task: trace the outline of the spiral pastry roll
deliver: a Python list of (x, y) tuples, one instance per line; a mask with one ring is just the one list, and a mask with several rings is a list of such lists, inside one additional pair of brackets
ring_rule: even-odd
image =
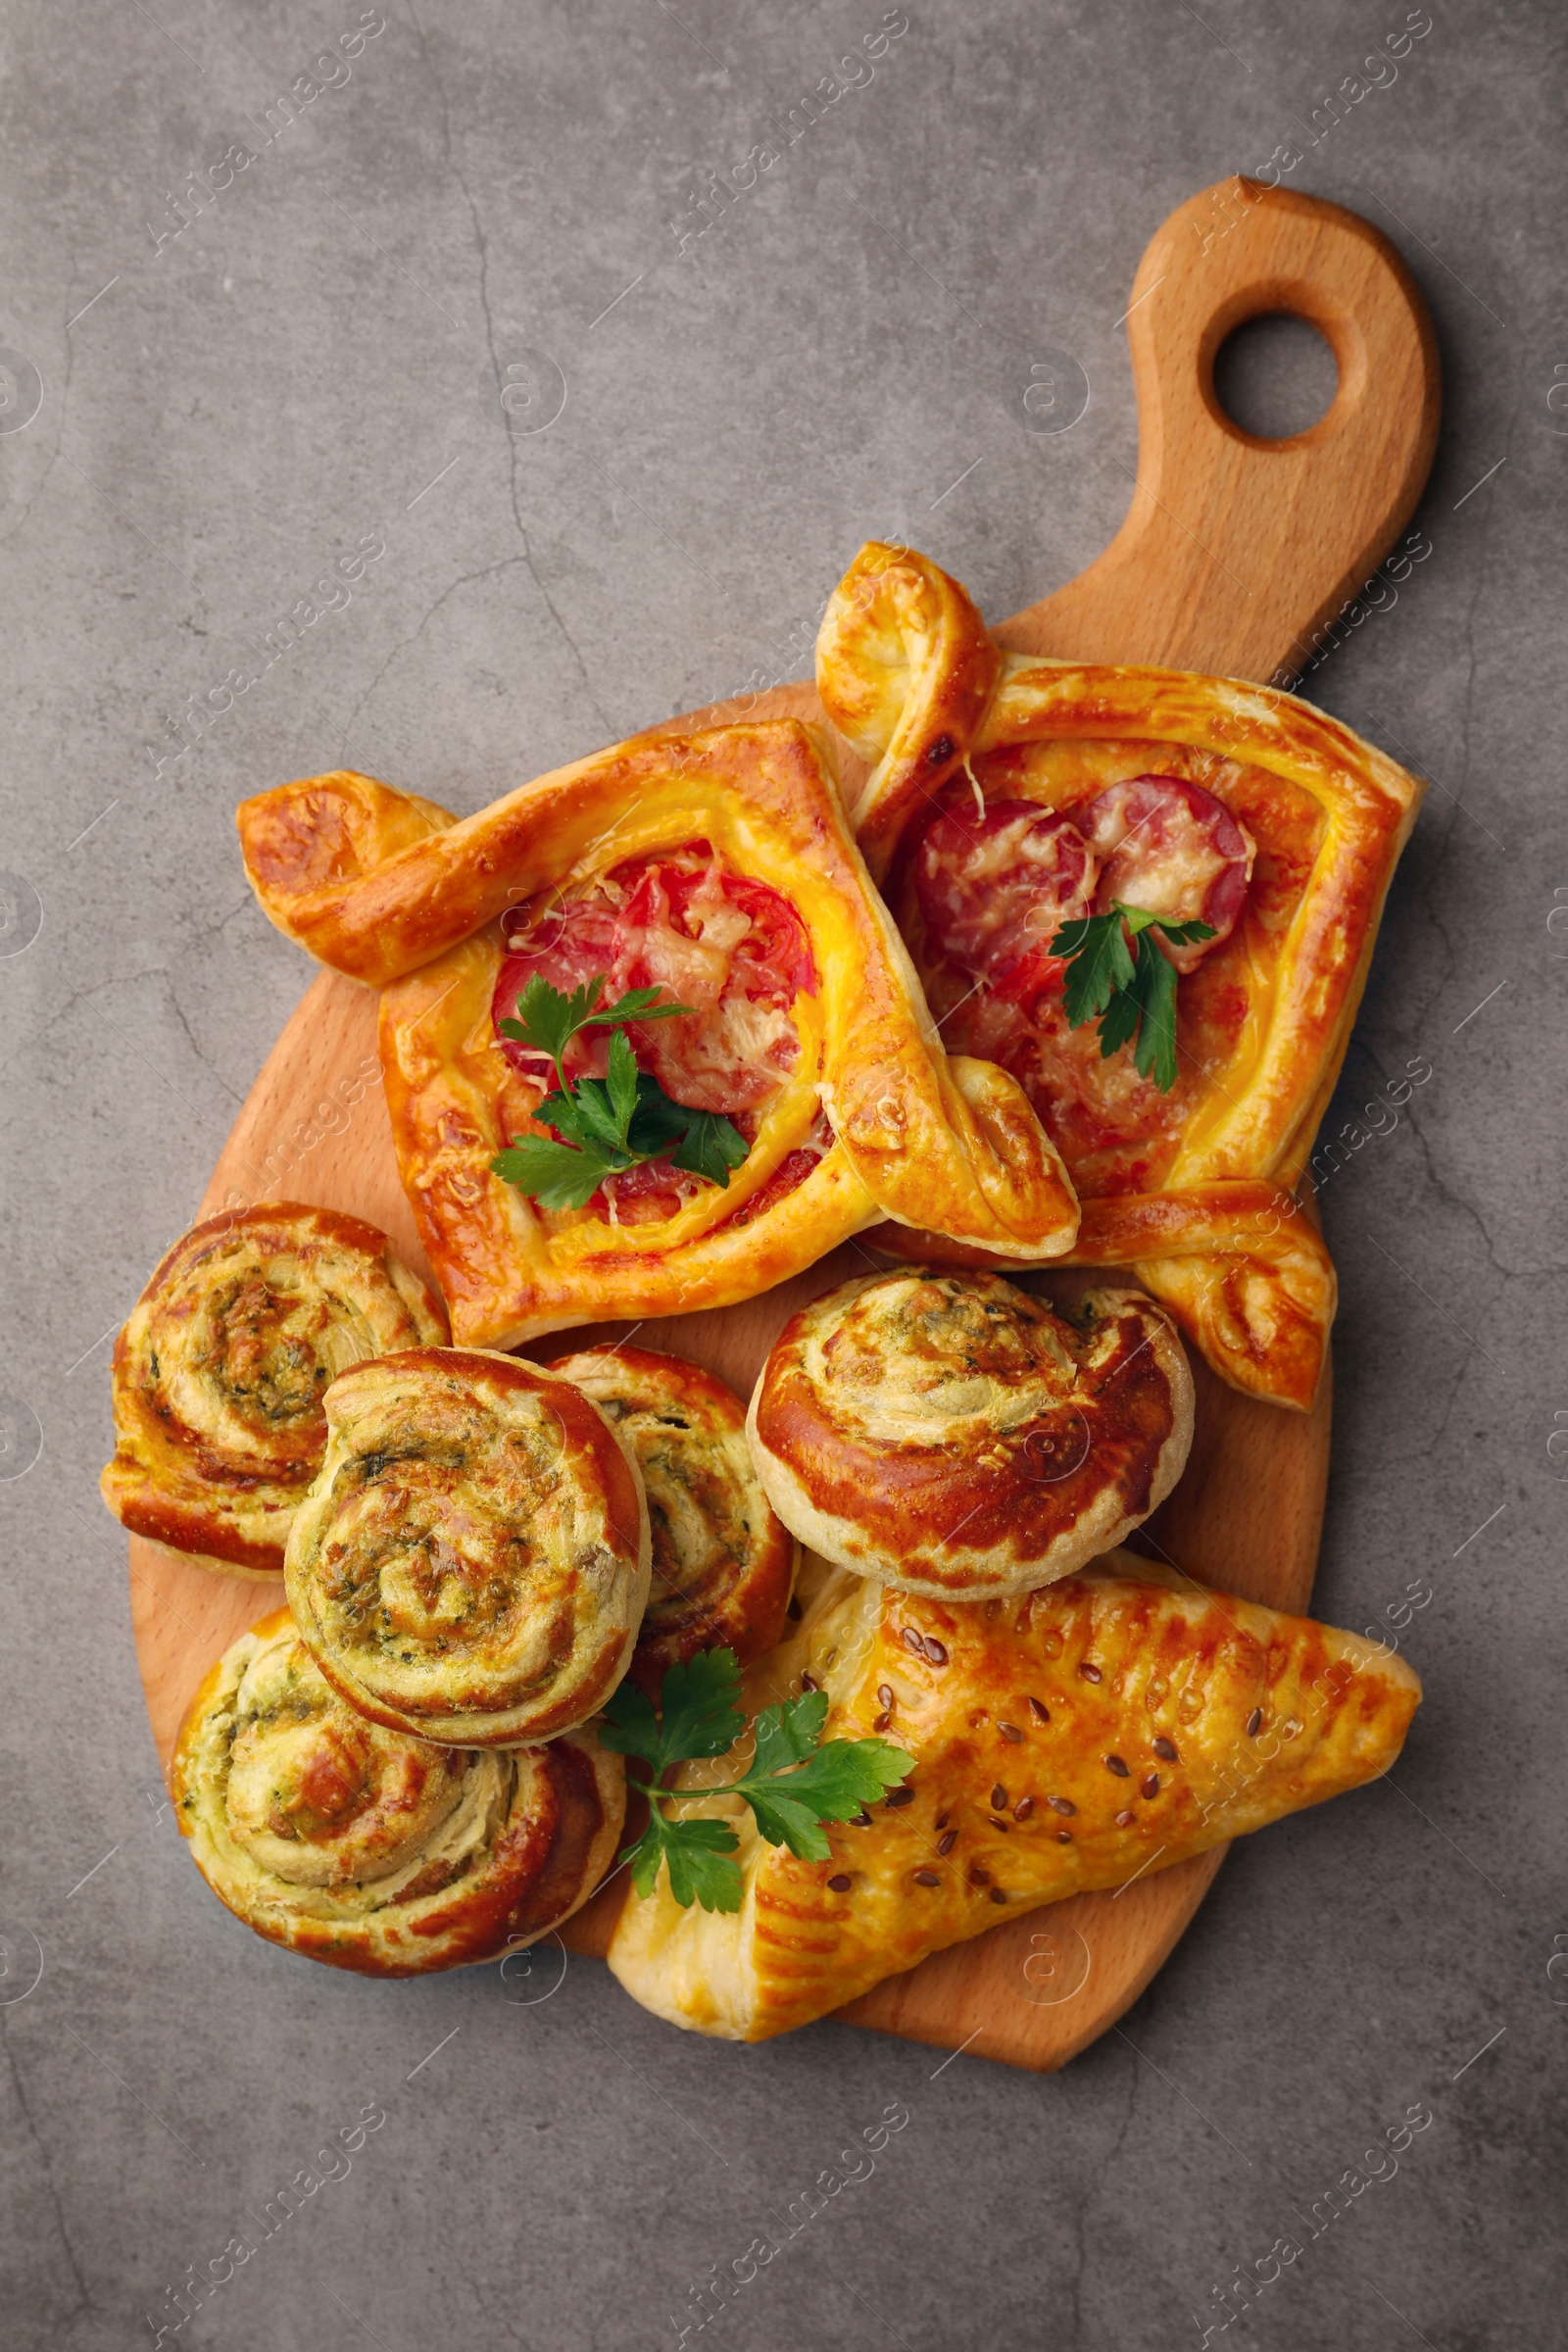
[(728, 1646), (744, 1667), (775, 1645), (784, 1634), (795, 1561), (794, 1542), (767, 1500), (747, 1446), (744, 1406), (724, 1382), (687, 1360), (620, 1346), (575, 1352), (551, 1366), (594, 1400), (636, 1453), (647, 1494), (652, 1536), (651, 1593), (628, 1673), (631, 1680), (657, 1697), (665, 1669), (705, 1649)]
[(175, 1747), (172, 1782), (176, 1817), (203, 1876), (222, 1903), (266, 1939), (336, 1967), (375, 1976), (404, 1977), (478, 1962), (535, 1939), (585, 1902), (611, 1864), (624, 1816), (624, 1767), (582, 1732), (535, 1748), (493, 1754), (430, 1744), (383, 1730), (344, 1703), (318, 1672), (285, 1609), (264, 1618), (229, 1648), (201, 1685)]
[(857, 1279), (811, 1303), (788, 1322), (758, 1383), (747, 1427), (762, 1484), (781, 1519), (817, 1554), (897, 1589), (937, 1598), (981, 1599), (1034, 1590), (1071, 1573), (1134, 1530), (1169, 1492), (1186, 1462), (1193, 1432), (1193, 1384), (1182, 1347), (1161, 1311), (1138, 1293), (1089, 1293), (1070, 1322), (998, 1276), (902, 1271)]
[(325, 1396), (328, 1443), (320, 1473), (297, 1514), (286, 1553), (287, 1595), (302, 1637), (329, 1683), (374, 1721), (422, 1739), (464, 1746), (507, 1746), (546, 1740), (587, 1720), (625, 1674), (650, 1590), (650, 1522), (636, 1456), (594, 1402), (558, 1374), (505, 1354), (423, 1348), (355, 1367)]
[(368, 1223), (320, 1207), (272, 1201), (204, 1221), (174, 1245), (152, 1276), (116, 1345), (112, 1378), (117, 1448), (99, 1483), (108, 1507), (130, 1531), (202, 1557), (202, 1564), (225, 1574), (280, 1576), (289, 1525), (326, 1451), (323, 1395), (330, 1382), (360, 1360), (447, 1338), (445, 1314), (423, 1285), (393, 1255), (386, 1236)]

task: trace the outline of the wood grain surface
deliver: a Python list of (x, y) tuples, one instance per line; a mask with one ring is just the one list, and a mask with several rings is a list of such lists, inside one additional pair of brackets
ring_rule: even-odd
[[(1015, 650), (1104, 661), (1153, 662), (1260, 679), (1295, 669), (1313, 631), (1375, 569), (1414, 506), (1431, 461), (1440, 410), (1437, 353), (1422, 302), (1396, 254), (1365, 220), (1318, 199), (1233, 179), (1190, 198), (1154, 234), (1133, 284), (1128, 326), (1140, 419), (1140, 475), (1127, 518), (1112, 545), (1083, 574), (996, 630)], [(1141, 1992), (1184, 1931), (1223, 1857), (1220, 1849), (1113, 1892), (1082, 1896), (1021, 1916), (877, 1987), (841, 2013), (853, 2023), (1041, 2071), (1058, 2067), (1109, 2026)], [(385, 1228), (408, 1262), (430, 1277), (400, 1184), (376, 1070), (373, 995), (330, 972), (311, 985), (252, 1088), (203, 1199), (202, 1214), (260, 1199), (296, 1199), (350, 1211)], [(1329, 1462), (1330, 1382), (1305, 1417), (1238, 1396), (1196, 1360), (1198, 1434), (1183, 1481), (1138, 1541), (1213, 1585), (1279, 1607), (1303, 1609), (1311, 1592)], [(166, 1768), (185, 1707), (209, 1664), (238, 1633), (282, 1599), (281, 1581), (218, 1577), (158, 1544), (129, 1540), (132, 1618), (150, 1718)], [(1333, 345), (1341, 376), (1333, 405), (1311, 430), (1279, 442), (1258, 441), (1226, 418), (1212, 391), (1213, 355), (1241, 320), (1273, 310), (1308, 317)], [(796, 1305), (868, 1263), (853, 1243), (802, 1277), (743, 1306), (641, 1325), (637, 1341), (704, 1363), (746, 1395), (776, 1334)], [(617, 1882), (561, 1931), (572, 1952), (602, 1955), (622, 1895)], [(746, 714), (822, 715), (809, 686), (788, 686), (747, 705)], [(543, 1358), (625, 1330), (609, 1325), (538, 1342), (526, 1351)], [(1060, 1296), (1076, 1279), (1068, 1271), (1028, 1281)], [(693, 715), (707, 722), (738, 714), (718, 704)]]

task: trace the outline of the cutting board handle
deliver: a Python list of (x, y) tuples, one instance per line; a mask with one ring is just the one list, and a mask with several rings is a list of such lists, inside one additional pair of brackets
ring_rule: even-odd
[[(1432, 463), (1441, 410), (1440, 367), (1431, 320), (1410, 273), (1387, 238), (1359, 216), (1322, 199), (1235, 177), (1195, 195), (1167, 218), (1147, 248), (1133, 285), (1127, 324), (1139, 417), (1139, 477), (1128, 514), (1113, 543), (1083, 573), (996, 632), (1012, 650), (1095, 661), (1140, 661), (1282, 682), (1305, 663), (1315, 632), (1368, 580), (1412, 514)], [(1213, 360), (1226, 337), (1248, 318), (1280, 311), (1309, 319), (1333, 348), (1339, 384), (1329, 411), (1307, 430), (1280, 440), (1258, 439), (1229, 418), (1214, 392)]]

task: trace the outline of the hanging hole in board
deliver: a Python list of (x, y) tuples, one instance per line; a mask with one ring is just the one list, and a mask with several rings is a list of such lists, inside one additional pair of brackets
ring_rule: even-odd
[(1214, 392), (1221, 409), (1241, 430), (1263, 440), (1283, 440), (1308, 430), (1326, 415), (1338, 390), (1339, 372), (1332, 347), (1317, 327), (1305, 318), (1290, 313), (1267, 313), (1246, 319), (1231, 332), (1215, 355), (1213, 369)]

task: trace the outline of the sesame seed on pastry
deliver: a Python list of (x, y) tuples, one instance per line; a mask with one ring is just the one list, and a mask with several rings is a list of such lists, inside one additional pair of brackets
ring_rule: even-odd
[(447, 1338), (445, 1312), (420, 1281), (394, 1256), (386, 1235), (367, 1222), (323, 1208), (279, 1200), (201, 1222), (173, 1246), (153, 1274), (116, 1344), (112, 1380), (118, 1449), (99, 1482), (107, 1505), (129, 1531), (194, 1555), (215, 1572), (253, 1577), (281, 1576), (288, 1525), (321, 1462), (327, 1439), (321, 1398), (328, 1383), (357, 1361)]
[(1123, 1551), (1043, 1591), (1008, 1600), (945, 1605), (828, 1570), (788, 1643), (751, 1672), (744, 1700), (751, 1714), (809, 1675), (829, 1695), (824, 1738), (854, 1740), (878, 1732), (911, 1753), (910, 1777), (858, 1822), (827, 1826), (830, 1858), (806, 1862), (763, 1842), (738, 1798), (701, 1800), (701, 1785), (734, 1779), (738, 1754), (682, 1770), (697, 1813), (720, 1813), (736, 1836), (745, 1890), (736, 1914), (678, 1908), (662, 1873), (649, 1898), (628, 1895), (610, 1945), (609, 1965), (628, 1993), (666, 2021), (711, 2035), (754, 2042), (812, 2021), (927, 1957), (1007, 1918), (1073, 1894), (1120, 1886), (1380, 1776), (1396, 1758), (1421, 1690), (1412, 1669), (1369, 1641), (1204, 1589), (1180, 1573)]
[(578, 1351), (550, 1366), (592, 1398), (637, 1454), (648, 1499), (652, 1539), (652, 1589), (627, 1678), (656, 1697), (665, 1669), (705, 1649), (728, 1646), (744, 1667), (774, 1646), (783, 1635), (795, 1565), (795, 1544), (767, 1501), (748, 1448), (744, 1406), (724, 1382), (688, 1360), (622, 1346)]
[(264, 1938), (330, 1965), (368, 1975), (402, 1977), (480, 1962), (537, 1939), (585, 1901), (611, 1865), (624, 1815), (624, 1767), (588, 1734), (575, 1733), (539, 1747), (493, 1754), (429, 1744), (378, 1727), (342, 1700), (318, 1670), (285, 1609), (260, 1620), (226, 1651), (202, 1684), (182, 1729), (172, 1764), (176, 1818), (200, 1871), (220, 1901)]
[(294, 1520), (286, 1554), (287, 1595), (302, 1637), (329, 1683), (371, 1719), (416, 1737), (462, 1746), (505, 1746), (546, 1740), (584, 1722), (605, 1702), (627, 1667), (650, 1589), (650, 1526), (636, 1455), (593, 1402), (560, 1375), (513, 1357), (476, 1350), (418, 1348), (356, 1367), (326, 1391), (328, 1439), (322, 1469)]
[(786, 1526), (822, 1557), (906, 1592), (963, 1600), (1028, 1592), (1067, 1575), (1126, 1537), (1169, 1493), (1185, 1464), (1193, 1433), (1193, 1386), (1183, 1349), (1167, 1319), (1150, 1299), (1128, 1291), (1090, 1292), (1070, 1320), (995, 1275), (903, 1270), (856, 1279), (800, 1310), (784, 1328), (755, 1390), (748, 1428), (762, 1486)]

